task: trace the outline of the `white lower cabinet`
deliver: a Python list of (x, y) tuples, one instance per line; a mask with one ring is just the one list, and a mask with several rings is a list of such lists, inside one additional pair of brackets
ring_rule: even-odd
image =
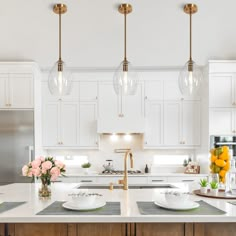
[(157, 177), (152, 176), (154, 177), (148, 177), (148, 184), (156, 184), (165, 182), (169, 182), (168, 181), (167, 177), (161, 177), (155, 176)]
[(83, 177), (77, 177), (77, 183), (81, 183), (86, 184), (96, 183), (97, 181), (96, 177), (93, 177), (85, 176)]
[(187, 177), (169, 177), (167, 178), (169, 183), (186, 183), (197, 182), (201, 181), (199, 180), (205, 177), (192, 176), (194, 177), (185, 176)]

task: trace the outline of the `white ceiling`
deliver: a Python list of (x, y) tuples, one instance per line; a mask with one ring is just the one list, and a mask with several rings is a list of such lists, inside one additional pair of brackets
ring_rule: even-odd
[[(68, 7), (68, 12), (62, 17), (63, 31), (63, 58), (70, 67), (111, 67), (118, 66), (123, 56), (123, 16), (117, 12), (117, 6), (125, 1), (115, 0), (63, 0)], [(189, 2), (182, 0), (130, 0), (126, 2), (133, 4), (133, 13), (128, 16), (128, 58), (134, 66), (181, 66), (187, 61), (189, 45), (189, 18), (182, 10), (183, 5)], [(51, 67), (58, 57), (58, 16), (52, 12), (52, 6), (59, 1), (51, 0), (9, 0), (1, 1), (0, 18), (1, 35), (0, 40), (0, 60), (33, 60), (43, 67)], [(194, 0), (199, 8), (199, 12), (193, 16), (193, 59), (200, 65), (205, 65), (209, 59), (236, 59), (236, 0)]]

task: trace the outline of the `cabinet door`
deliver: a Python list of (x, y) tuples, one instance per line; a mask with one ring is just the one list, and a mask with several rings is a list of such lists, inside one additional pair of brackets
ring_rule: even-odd
[(188, 234), (185, 234), (185, 224), (183, 223), (136, 223), (136, 236), (178, 236), (184, 236)]
[(180, 145), (181, 138), (181, 103), (179, 102), (164, 102), (164, 145), (172, 146), (173, 145)]
[(79, 116), (78, 103), (72, 102), (61, 102), (61, 123), (60, 128), (61, 132), (60, 137), (61, 146), (77, 146), (78, 144), (78, 132)]
[[(77, 233), (72, 235), (74, 236), (123, 236), (127, 235), (126, 228), (126, 224), (122, 223), (81, 223), (77, 224), (77, 230), (74, 231)], [(68, 236), (70, 236), (70, 231), (69, 234)]]
[(18, 223), (16, 224), (9, 224), (9, 235), (14, 236), (67, 236), (67, 228), (68, 228), (67, 224), (63, 223)]
[(96, 103), (81, 103), (80, 106), (79, 121), (80, 119), (79, 131), (79, 135), (80, 139), (79, 140), (80, 146), (89, 147), (98, 147), (98, 143), (97, 124), (97, 107)]
[(9, 103), (7, 95), (8, 95), (8, 74), (0, 74), (0, 108), (8, 108), (8, 105)]
[[(128, 121), (128, 122), (132, 122), (138, 117), (144, 117), (143, 105), (144, 101), (143, 90), (143, 84), (139, 82), (137, 90), (135, 94), (136, 95), (128, 96), (124, 96), (123, 99), (123, 112), (126, 119), (127, 117)], [(119, 102), (118, 105), (120, 105)]]
[(182, 106), (182, 144), (185, 145), (200, 145), (200, 102), (198, 101), (183, 101)]
[(211, 135), (218, 134), (223, 135), (232, 134), (235, 128), (234, 129), (233, 120), (233, 113), (232, 109), (228, 108), (211, 108), (209, 111), (209, 130)]
[(9, 74), (9, 103), (11, 108), (33, 108), (33, 78), (32, 74)]
[(145, 99), (148, 100), (163, 100), (163, 81), (161, 80), (156, 80), (154, 81), (145, 81)]
[(224, 75), (219, 75), (221, 74), (217, 75), (211, 75), (209, 81), (209, 106), (212, 107), (232, 107), (234, 100), (234, 93), (233, 82), (234, 78), (232, 74)]
[(146, 121), (145, 128), (145, 144), (144, 142), (145, 147), (152, 147), (161, 145), (163, 143), (162, 139), (163, 135), (163, 103), (161, 102), (146, 102), (146, 113), (145, 111), (146, 115), (145, 120)]
[(56, 146), (60, 145), (61, 140), (60, 139), (59, 127), (60, 127), (59, 119), (60, 113), (60, 108), (59, 103), (47, 103), (44, 105), (43, 112), (43, 145), (46, 146)]
[(97, 82), (95, 81), (81, 81), (79, 84), (79, 97), (80, 101), (93, 101), (97, 100), (98, 93), (97, 89), (98, 90)]

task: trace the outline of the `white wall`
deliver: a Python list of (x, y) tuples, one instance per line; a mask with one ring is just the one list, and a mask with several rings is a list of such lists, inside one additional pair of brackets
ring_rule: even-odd
[[(117, 12), (117, 5), (123, 2), (123, 0), (81, 0), (77, 1), (63, 0), (68, 6), (68, 13), (62, 16), (63, 36), (62, 40), (63, 46), (63, 58), (70, 67), (117, 67), (123, 56), (123, 16)], [(190, 1), (156, 0), (129, 0), (135, 10), (128, 17), (128, 58), (135, 66), (183, 66), (188, 59), (189, 41), (189, 18), (183, 11), (183, 5)], [(42, 67), (51, 67), (58, 58), (58, 16), (52, 12), (52, 5), (59, 2), (55, 0), (40, 0), (36, 1), (22, 0), (1, 1), (0, 23), (1, 21), (0, 60), (34, 60)], [(235, 24), (236, 18), (235, 14), (236, 0), (230, 0), (225, 1), (219, 0), (209, 1), (195, 0), (199, 8), (199, 12), (193, 16), (193, 58), (199, 65), (205, 65), (208, 59), (236, 59), (236, 35)]]

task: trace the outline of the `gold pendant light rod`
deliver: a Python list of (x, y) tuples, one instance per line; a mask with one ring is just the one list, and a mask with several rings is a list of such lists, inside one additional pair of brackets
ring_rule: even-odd
[(118, 9), (118, 11), (122, 14), (124, 14), (124, 56), (123, 67), (123, 71), (128, 71), (128, 67), (127, 52), (127, 14), (131, 13), (132, 11), (132, 5), (128, 4), (121, 4)]
[(67, 6), (64, 4), (55, 4), (53, 9), (54, 13), (55, 13), (59, 15), (59, 54), (58, 67), (58, 71), (63, 71), (63, 66), (61, 54), (61, 40), (62, 42), (61, 33), (61, 15), (67, 12)]
[(192, 4), (186, 4), (184, 7), (184, 11), (187, 15), (188, 13), (190, 17), (190, 26), (189, 24), (190, 30), (190, 50), (189, 54), (190, 52), (189, 60), (188, 71), (193, 71), (193, 67), (192, 52), (192, 14), (196, 13), (198, 9), (197, 6), (198, 5)]

